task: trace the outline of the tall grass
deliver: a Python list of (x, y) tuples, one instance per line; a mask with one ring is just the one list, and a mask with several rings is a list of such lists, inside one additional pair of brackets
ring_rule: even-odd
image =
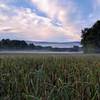
[(76, 56), (70, 55), (66, 56), (60, 55), (34, 55), (32, 56), (1, 56), (0, 59), (0, 100), (100, 100), (100, 58), (99, 56), (91, 55), (87, 55), (83, 56), (80, 55)]

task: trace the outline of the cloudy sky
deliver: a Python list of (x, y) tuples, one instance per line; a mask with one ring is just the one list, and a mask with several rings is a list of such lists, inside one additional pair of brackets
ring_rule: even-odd
[(83, 27), (90, 27), (96, 20), (100, 19), (100, 0), (0, 0), (0, 39), (5, 38), (14, 39), (27, 40), (46, 41), (79, 41), (81, 38), (81, 30), (85, 28)]

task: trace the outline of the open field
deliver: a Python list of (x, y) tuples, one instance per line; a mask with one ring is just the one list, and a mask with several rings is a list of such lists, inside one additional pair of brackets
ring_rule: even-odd
[(96, 54), (91, 55), (77, 54), (31, 54), (9, 54), (5, 53), (7, 54), (0, 54), (0, 100), (100, 100), (100, 55), (94, 55)]

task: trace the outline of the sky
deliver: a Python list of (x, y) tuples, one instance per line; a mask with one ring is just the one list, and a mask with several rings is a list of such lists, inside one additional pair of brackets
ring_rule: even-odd
[(52, 41), (56, 42), (75, 41), (80, 41), (81, 39), (81, 30), (87, 27), (91, 27), (96, 21), (100, 19), (100, 0), (0, 0), (0, 39), (5, 38), (22, 40), (37, 41)]

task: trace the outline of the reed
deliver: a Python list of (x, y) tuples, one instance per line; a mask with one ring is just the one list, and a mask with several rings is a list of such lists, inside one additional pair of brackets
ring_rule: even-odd
[(2, 56), (4, 55), (0, 56), (0, 100), (100, 100), (100, 56), (96, 55), (70, 55), (32, 55), (22, 56), (24, 55), (16, 56), (8, 56), (10, 55)]

